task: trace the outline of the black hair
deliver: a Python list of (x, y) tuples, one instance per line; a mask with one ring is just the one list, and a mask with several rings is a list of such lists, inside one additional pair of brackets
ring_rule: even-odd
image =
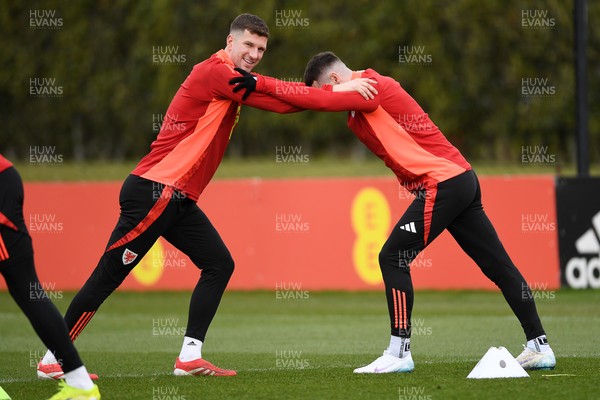
[(334, 53), (330, 51), (325, 51), (327, 52), (322, 52), (315, 55), (310, 59), (306, 67), (304, 75), (304, 82), (306, 86), (312, 86), (315, 81), (317, 81), (324, 71), (336, 62), (341, 61)]
[(247, 13), (244, 13), (237, 16), (233, 21), (230, 26), (230, 32), (237, 31), (241, 31), (248, 30), (250, 33), (269, 38), (269, 29), (265, 22), (259, 17), (255, 15)]

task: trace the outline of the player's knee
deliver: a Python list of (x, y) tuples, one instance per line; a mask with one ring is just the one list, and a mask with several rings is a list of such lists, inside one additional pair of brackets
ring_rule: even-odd
[(227, 280), (230, 278), (233, 273), (235, 267), (235, 263), (229, 251), (225, 248), (223, 249), (217, 250), (211, 255), (210, 259), (205, 259), (198, 257), (191, 257), (192, 261), (197, 267), (203, 271), (203, 275), (210, 276), (213, 278), (223, 278)]
[(399, 269), (407, 271), (409, 270), (409, 266), (419, 252), (419, 251), (408, 247), (406, 248), (400, 248), (389, 246), (385, 244), (379, 254), (379, 259), (380, 269), (384, 272), (391, 269), (395, 270)]
[(225, 273), (229, 276), (231, 276), (233, 274), (235, 267), (235, 263), (233, 259), (234, 258), (229, 257), (229, 259), (225, 265)]
[(379, 253), (378, 257), (380, 268), (383, 272), (387, 268), (396, 266), (397, 260), (397, 254), (389, 249), (389, 247), (384, 245)]
[(219, 271), (221, 275), (228, 278), (233, 274), (235, 267), (235, 263), (230, 253), (228, 252), (222, 256), (219, 265)]

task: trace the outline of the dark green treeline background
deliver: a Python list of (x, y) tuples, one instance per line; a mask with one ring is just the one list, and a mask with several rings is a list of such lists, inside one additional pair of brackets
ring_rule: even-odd
[[(169, 0), (0, 1), (0, 6), (1, 67), (0, 72), (0, 111), (3, 128), (0, 132), (0, 151), (16, 159), (27, 159), (31, 146), (54, 146), (67, 160), (136, 159), (145, 154), (156, 133), (156, 122), (165, 112), (172, 97), (193, 66), (224, 46), (230, 21), (242, 11), (260, 15), (272, 30), (267, 51), (256, 72), (290, 80), (301, 80), (306, 62), (316, 51), (333, 50), (353, 69), (373, 68), (398, 80), (413, 95), (452, 142), (471, 159), (519, 163), (523, 146), (544, 146), (562, 162), (573, 162), (575, 123), (572, 0), (525, 1), (513, 0), (302, 1), (183, 1)], [(228, 157), (272, 156), (275, 146), (301, 145), (313, 155), (363, 157), (366, 151), (345, 125), (345, 113), (330, 114), (309, 112), (283, 116), (245, 107), (228, 150)], [(600, 161), (600, 2), (589, 1), (588, 75), (592, 162)], [(36, 97), (31, 95), (31, 78), (50, 78), (62, 91), (61, 97)], [(39, 10), (54, 10), (53, 18), (61, 18), (59, 29), (32, 28), (30, 18), (39, 16)], [(411, 65), (399, 59), (399, 48), (421, 49), (431, 62)], [(179, 62), (156, 62), (156, 48), (170, 50)], [(525, 96), (522, 88), (546, 91), (547, 96)]]

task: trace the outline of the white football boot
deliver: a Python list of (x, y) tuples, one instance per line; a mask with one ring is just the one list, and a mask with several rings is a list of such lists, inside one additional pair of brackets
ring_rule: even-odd
[(406, 372), (410, 372), (414, 370), (414, 364), (411, 354), (403, 358), (399, 358), (391, 355), (384, 352), (384, 354), (368, 365), (363, 367), (358, 368), (353, 371), (355, 373), (383, 373)]

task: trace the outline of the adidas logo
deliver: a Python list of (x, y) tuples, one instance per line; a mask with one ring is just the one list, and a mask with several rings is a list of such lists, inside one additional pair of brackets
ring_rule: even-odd
[(411, 222), (404, 225), (405, 226), (400, 226), (400, 229), (403, 230), (410, 232), (415, 233), (417, 232), (415, 226), (414, 222)]
[(583, 235), (576, 240), (575, 245), (578, 253), (584, 255), (598, 255), (589, 259), (582, 257), (573, 257), (567, 263), (565, 269), (565, 278), (570, 287), (575, 288), (600, 288), (600, 211), (592, 217), (592, 227), (587, 230)]
[(189, 341), (191, 342), (187, 343), (188, 346), (197, 346), (195, 342), (193, 341)]
[(579, 253), (584, 254), (596, 254), (600, 253), (600, 243), (598, 239), (597, 235), (600, 235), (600, 212), (598, 212), (592, 219), (593, 228), (588, 229), (576, 242), (575, 245)]

